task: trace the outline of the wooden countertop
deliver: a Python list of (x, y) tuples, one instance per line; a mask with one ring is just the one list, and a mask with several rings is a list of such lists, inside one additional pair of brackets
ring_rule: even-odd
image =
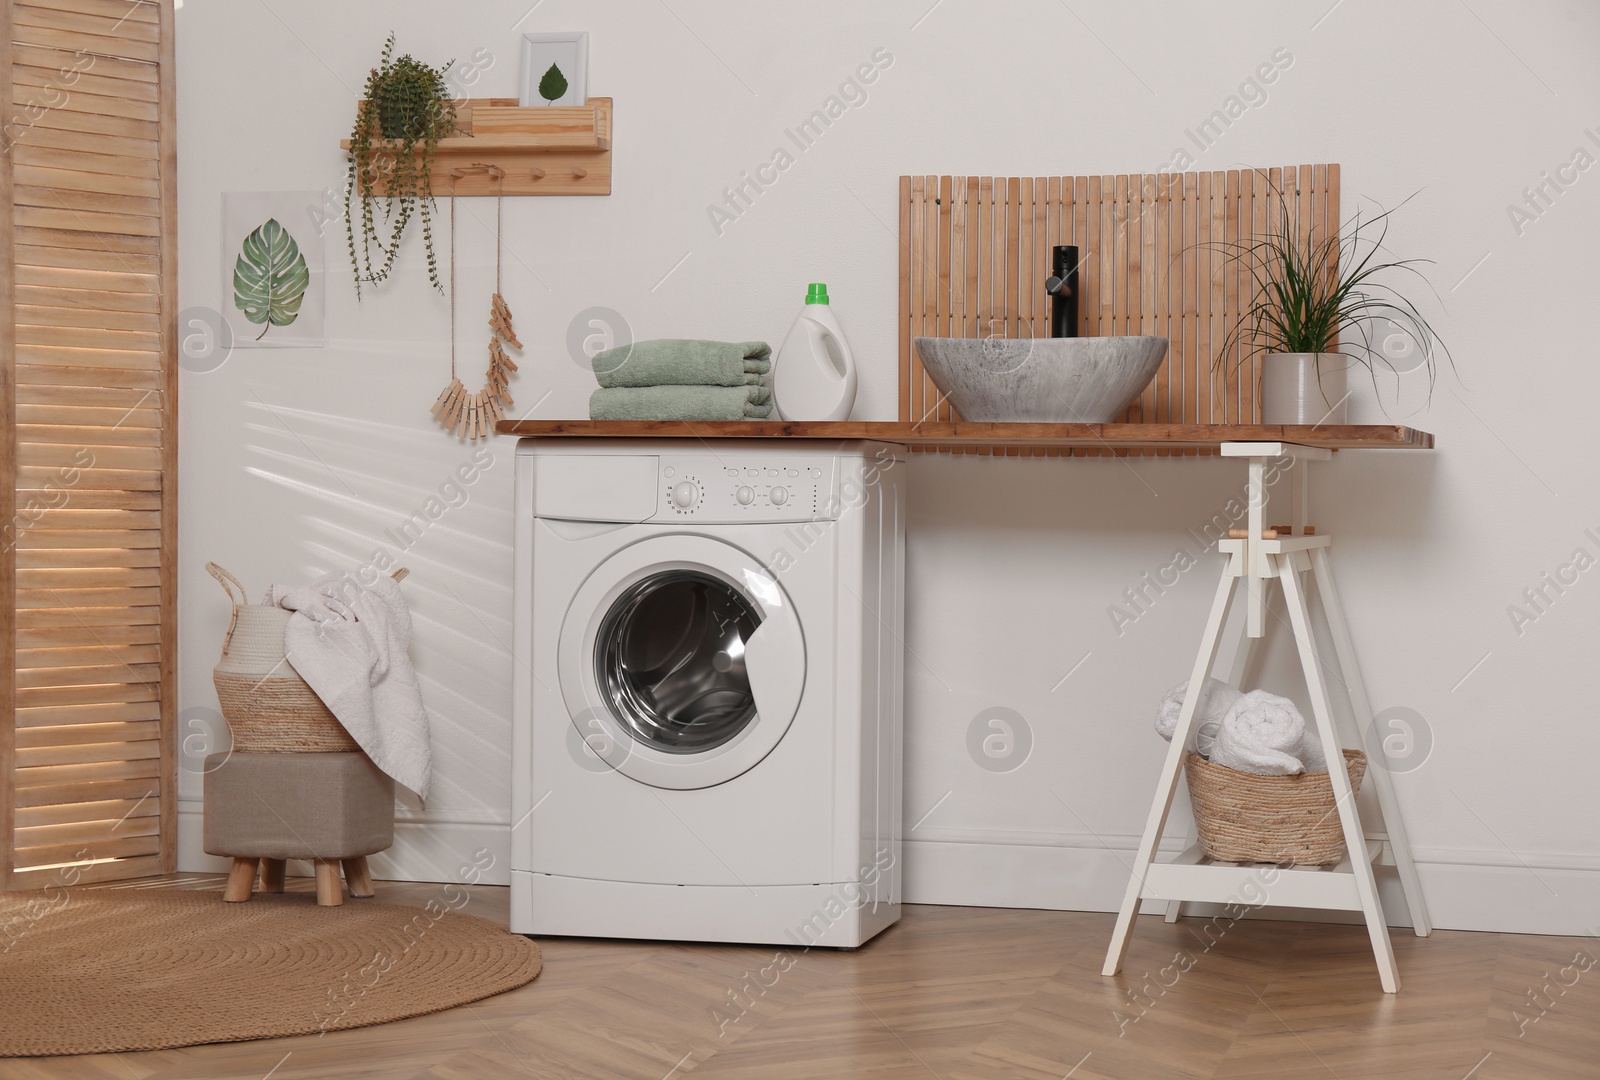
[(1434, 437), (1429, 433), (1398, 425), (1294, 426), (1286, 425), (1205, 425), (925, 422), (645, 421), (505, 420), (495, 426), (499, 434), (529, 437), (632, 438), (873, 440), (909, 446), (1008, 446), (1115, 449), (1217, 449), (1225, 442), (1283, 442), (1334, 449), (1433, 449)]

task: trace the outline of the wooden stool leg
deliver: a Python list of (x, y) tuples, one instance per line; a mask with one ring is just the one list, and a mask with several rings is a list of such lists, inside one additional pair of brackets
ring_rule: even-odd
[(338, 861), (318, 859), (315, 863), (315, 872), (317, 891), (317, 902), (319, 906), (339, 906), (344, 902), (343, 889), (339, 874)]
[(249, 900), (256, 879), (258, 859), (237, 857), (233, 861), (223, 896), (224, 902), (241, 902)]
[(261, 859), (260, 878), (260, 891), (267, 893), (283, 893), (285, 889), (285, 859)]
[(344, 874), (351, 896), (357, 898), (368, 898), (374, 896), (374, 891), (366, 856), (341, 859)]

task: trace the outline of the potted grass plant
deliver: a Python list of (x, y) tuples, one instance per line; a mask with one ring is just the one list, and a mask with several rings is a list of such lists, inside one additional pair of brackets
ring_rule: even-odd
[[(1379, 366), (1394, 372), (1425, 367), (1430, 395), (1438, 374), (1436, 349), (1448, 359), (1448, 350), (1426, 316), (1388, 280), (1407, 273), (1428, 284), (1418, 267), (1432, 260), (1388, 258), (1385, 244), (1392, 210), (1364, 216), (1359, 211), (1345, 222), (1338, 235), (1321, 235), (1314, 227), (1301, 234), (1290, 214), (1288, 201), (1280, 197), (1281, 219), (1275, 232), (1249, 241), (1214, 245), (1248, 269), (1253, 289), (1240, 320), (1224, 342), (1219, 357), (1237, 357), (1240, 364), (1260, 356), (1260, 422), (1267, 424), (1345, 424), (1351, 370), (1363, 369), (1376, 386)], [(1392, 358), (1397, 354), (1421, 358), (1403, 365)]]

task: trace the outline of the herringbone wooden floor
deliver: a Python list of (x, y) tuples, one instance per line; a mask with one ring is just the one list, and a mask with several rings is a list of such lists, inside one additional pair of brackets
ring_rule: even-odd
[[(5, 1080), (322, 1080), (328, 1078), (627, 1080), (834, 1078), (985, 1080), (1162, 1080), (1169, 1077), (1356, 1078), (1388, 1077), (1489, 1080), (1600, 1077), (1600, 969), (1600, 942), (1590, 939), (1440, 931), (1425, 941), (1399, 930), (1392, 935), (1405, 987), (1396, 997), (1381, 993), (1361, 927), (1245, 920), (1218, 936), (1200, 919), (1139, 921), (1124, 978), (1104, 980), (1098, 971), (1113, 918), (1105, 914), (918, 906), (881, 937), (855, 953), (559, 939), (544, 941), (545, 971), (531, 986), (442, 1014), (327, 1035), (96, 1057), (0, 1060)], [(467, 912), (505, 921), (506, 889), (475, 888)], [(423, 904), (438, 886), (378, 883), (380, 897)], [(222, 879), (190, 877), (152, 887), (217, 888)]]

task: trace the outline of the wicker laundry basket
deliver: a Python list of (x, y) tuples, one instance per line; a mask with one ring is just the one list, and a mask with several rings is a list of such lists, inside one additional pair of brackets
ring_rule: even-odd
[[(230, 728), (233, 750), (249, 753), (352, 752), (361, 748), (285, 656), (285, 629), (292, 613), (277, 606), (249, 604), (244, 588), (235, 576), (213, 562), (205, 567), (222, 585), (233, 602), (233, 614), (213, 676), (221, 710)], [(397, 581), (407, 575), (404, 567), (392, 574)]]
[[(1344, 858), (1346, 845), (1328, 771), (1284, 776), (1263, 776), (1233, 770), (1190, 752), (1185, 755), (1185, 770), (1200, 846), (1209, 857), (1222, 862), (1268, 862), (1283, 865), (1330, 865)], [(1346, 749), (1344, 755), (1352, 790), (1358, 793), (1367, 767), (1367, 757), (1362, 751)]]

